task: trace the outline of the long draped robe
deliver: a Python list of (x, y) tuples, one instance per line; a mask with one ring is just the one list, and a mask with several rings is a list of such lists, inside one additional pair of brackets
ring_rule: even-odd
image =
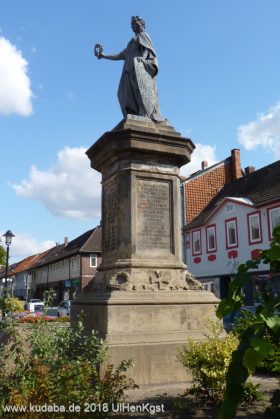
[(118, 97), (124, 118), (128, 114), (132, 114), (142, 116), (147, 116), (153, 120), (159, 122), (165, 119), (160, 113), (158, 95), (157, 91), (156, 76), (158, 72), (158, 65), (156, 55), (150, 38), (147, 32), (142, 31), (130, 40), (125, 50), (115, 56), (115, 59), (125, 60), (118, 90)]

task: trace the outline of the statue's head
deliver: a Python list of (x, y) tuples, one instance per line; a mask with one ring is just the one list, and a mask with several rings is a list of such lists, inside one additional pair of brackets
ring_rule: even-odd
[(131, 25), (132, 29), (136, 32), (140, 32), (145, 30), (145, 22), (141, 17), (137, 16), (132, 16), (131, 21)]

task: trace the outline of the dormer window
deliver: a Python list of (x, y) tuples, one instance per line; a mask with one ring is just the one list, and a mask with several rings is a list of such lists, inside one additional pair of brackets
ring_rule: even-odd
[(235, 208), (234, 204), (232, 203), (227, 203), (225, 209), (226, 207), (226, 212), (227, 214), (230, 213), (234, 212)]

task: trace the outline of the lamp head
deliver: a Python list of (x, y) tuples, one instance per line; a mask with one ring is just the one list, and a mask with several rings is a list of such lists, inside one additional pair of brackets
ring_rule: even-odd
[(5, 242), (8, 247), (11, 244), (13, 236), (14, 237), (16, 236), (10, 231), (12, 230), (8, 230), (5, 234), (2, 235), (5, 237)]

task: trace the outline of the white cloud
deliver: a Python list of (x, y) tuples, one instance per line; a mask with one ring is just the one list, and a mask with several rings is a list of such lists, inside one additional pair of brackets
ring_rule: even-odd
[(36, 240), (29, 234), (21, 234), (17, 233), (13, 239), (12, 245), (10, 247), (10, 254), (13, 259), (20, 260), (32, 255), (38, 254), (43, 252), (55, 246), (55, 242), (51, 240), (47, 240), (40, 242)]
[(3, 37), (0, 37), (0, 114), (8, 115), (13, 113), (25, 116), (32, 114), (32, 105), (31, 101), (32, 97), (32, 93), (30, 85), (30, 80), (27, 74), (28, 63), (22, 56), (21, 52), (12, 44), (8, 40)]
[(191, 156), (191, 162), (186, 165), (182, 167), (180, 173), (184, 176), (188, 176), (193, 173), (201, 169), (201, 162), (203, 161), (207, 161), (208, 165), (208, 167), (216, 163), (217, 162), (216, 151), (216, 147), (211, 145), (196, 143), (196, 147), (194, 151)]
[(238, 131), (238, 139), (239, 143), (243, 145), (247, 150), (253, 150), (259, 147), (263, 148), (267, 151), (273, 153), (275, 158), (278, 159), (280, 158), (280, 103), (279, 103), (269, 109), (267, 113), (258, 114), (256, 120), (244, 125), (239, 126)]
[(54, 215), (75, 219), (100, 218), (101, 193), (100, 176), (97, 172), (90, 168), (90, 162), (88, 158), (85, 154), (86, 148), (83, 147), (77, 148), (64, 147), (58, 154), (57, 161), (54, 166), (44, 171), (32, 166), (29, 175), (29, 179), (20, 181), (21, 183), (12, 185), (18, 196), (27, 197), (39, 201)]

